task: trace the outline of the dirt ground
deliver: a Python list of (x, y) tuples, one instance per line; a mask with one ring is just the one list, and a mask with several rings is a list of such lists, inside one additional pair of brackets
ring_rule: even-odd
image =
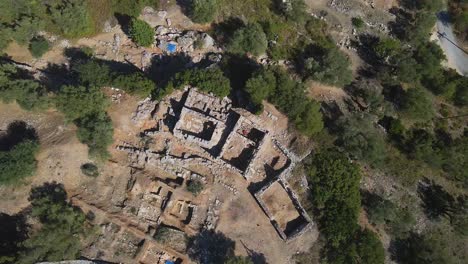
[(220, 219), (217, 229), (236, 241), (236, 253), (240, 255), (247, 255), (250, 250), (264, 255), (266, 259), (267, 263), (277, 264), (292, 263), (291, 256), (296, 252), (302, 252), (306, 251), (313, 245), (317, 238), (318, 232), (315, 228), (309, 231), (287, 243), (282, 240), (267, 217), (253, 198), (251, 193), (244, 189), (240, 189), (239, 194), (236, 198), (224, 204), (220, 211)]
[(84, 182), (91, 180), (80, 172), (80, 165), (89, 161), (87, 151), (87, 147), (79, 142), (75, 134), (76, 128), (71, 124), (66, 124), (62, 115), (56, 111), (36, 112), (28, 112), (23, 110), (16, 104), (6, 104), (0, 103), (0, 129), (5, 129), (12, 121), (23, 121), (35, 128), (41, 145), (37, 157), (37, 171), (35, 175), (26, 179), (24, 184), (13, 186), (0, 186), (0, 207), (2, 211), (9, 214), (13, 214), (18, 212), (28, 205), (27, 199), (31, 186), (36, 186), (46, 182), (56, 181), (60, 183), (64, 183), (66, 188), (74, 189)]
[(333, 87), (335, 86), (330, 86), (316, 82), (313, 82), (313, 81), (308, 83), (309, 86), (308, 93), (311, 97), (318, 101), (328, 102), (331, 101), (343, 101), (348, 95), (344, 90), (343, 88)]
[(261, 197), (270, 211), (273, 217), (278, 223), (281, 229), (285, 230), (288, 223), (293, 220), (300, 216), (299, 214), (294, 206), (291, 199), (285, 190), (278, 181), (271, 186), (263, 193)]

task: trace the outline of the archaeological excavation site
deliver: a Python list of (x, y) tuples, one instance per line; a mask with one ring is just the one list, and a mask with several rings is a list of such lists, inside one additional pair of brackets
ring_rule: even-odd
[[(214, 230), (222, 232), (250, 251), (261, 252), (269, 257), (282, 254), (281, 250), (295, 249), (302, 240), (314, 240), (316, 236), (315, 225), (301, 204), (300, 200), (288, 182), (296, 163), (302, 159), (287, 148), (283, 142), (287, 142), (286, 130), (272, 129), (283, 116), (273, 108), (258, 116), (244, 110), (232, 107), (232, 102), (226, 98), (222, 99), (199, 91), (194, 87), (187, 87), (158, 102), (148, 99), (138, 102), (132, 114), (122, 117), (130, 119), (132, 130), (118, 133), (120, 140), (116, 140), (112, 161), (105, 170), (107, 174), (97, 178), (95, 182), (81, 186), (72, 197), (72, 202), (93, 217), (92, 221), (105, 234), (82, 253), (91, 259), (111, 259), (126, 263), (164, 263), (168, 260), (178, 263), (191, 263), (185, 254), (191, 237), (195, 237), (203, 230)], [(236, 232), (236, 227), (244, 229), (247, 233)]]

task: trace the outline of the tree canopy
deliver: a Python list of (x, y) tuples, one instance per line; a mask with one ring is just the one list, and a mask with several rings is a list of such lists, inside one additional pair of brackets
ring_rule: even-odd
[(220, 1), (218, 0), (190, 0), (189, 15), (192, 20), (193, 21), (197, 23), (207, 23), (213, 21), (216, 15), (216, 13), (219, 7)]
[(253, 23), (255, 24), (247, 24), (246, 26), (242, 27), (235, 31), (227, 47), (229, 52), (236, 54), (253, 54), (254, 56), (258, 56), (264, 54), (267, 48), (267, 39), (265, 33), (262, 28), (259, 24)]
[(147, 47), (152, 45), (154, 42), (154, 36), (155, 32), (154, 30), (149, 24), (142, 20), (140, 20), (136, 18), (132, 18), (130, 26), (130, 35), (133, 41), (137, 44), (141, 46)]

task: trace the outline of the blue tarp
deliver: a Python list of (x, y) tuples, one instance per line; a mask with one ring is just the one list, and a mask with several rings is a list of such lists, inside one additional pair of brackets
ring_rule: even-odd
[[(166, 47), (168, 53), (172, 53), (176, 52), (177, 46), (177, 45), (172, 43), (168, 43), (167, 45), (167, 49)], [(166, 264), (168, 264), (167, 261)], [(170, 262), (169, 264), (171, 264)]]
[(176, 263), (170, 260), (166, 260), (165, 263), (166, 264), (174, 264)]

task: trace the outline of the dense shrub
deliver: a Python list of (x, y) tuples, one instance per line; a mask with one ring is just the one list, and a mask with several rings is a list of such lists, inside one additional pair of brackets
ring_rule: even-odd
[(70, 204), (66, 201), (67, 195), (62, 184), (52, 183), (46, 183), (42, 186), (34, 187), (31, 191), (29, 199), (32, 205), (31, 216), (35, 217), (41, 224), (40, 228), (30, 232), (29, 236), (22, 244), (22, 249), (16, 262), (21, 264), (42, 262), (45, 261), (57, 261), (75, 259), (80, 256), (81, 246), (81, 242), (80, 238), (85, 232), (84, 226), (85, 218), (83, 212)]
[(359, 183), (361, 175), (358, 166), (351, 163), (346, 156), (335, 150), (326, 150), (315, 155), (308, 167), (308, 177), (311, 190), (311, 197), (313, 204), (321, 211), (319, 221), (321, 230), (326, 237), (332, 247), (337, 247), (343, 242), (352, 237), (357, 228), (357, 220), (360, 204)]
[(267, 41), (265, 33), (262, 28), (259, 24), (249, 24), (235, 31), (228, 45), (228, 51), (237, 54), (252, 54), (256, 56), (262, 55), (266, 52), (267, 46)]
[(219, 0), (190, 0), (190, 6), (189, 15), (192, 21), (198, 23), (207, 23), (213, 21), (216, 15), (217, 11), (219, 7)]
[(56, 4), (52, 5), (50, 9), (50, 13), (51, 19), (53, 23), (53, 28), (57, 28), (60, 33), (65, 37), (74, 38), (82, 37), (93, 33), (93, 23), (89, 12), (84, 1), (85, 0), (66, 0), (59, 3), (61, 4)]
[(155, 88), (155, 83), (150, 79), (140, 72), (136, 72), (131, 74), (115, 74), (113, 78), (112, 85), (117, 88), (123, 89), (125, 91), (130, 94), (135, 95), (142, 97), (147, 97)]
[(17, 183), (23, 179), (30, 176), (34, 174), (36, 168), (36, 164), (35, 155), (39, 148), (38, 142), (33, 140), (26, 140), (15, 145), (12, 149), (5, 151), (0, 151), (0, 185), (9, 184), (13, 184)]
[(196, 196), (201, 193), (201, 192), (204, 188), (204, 183), (199, 180), (191, 180), (187, 182), (187, 190)]
[(247, 81), (245, 89), (249, 94), (252, 102), (255, 106), (256, 113), (262, 111), (262, 101), (267, 100), (275, 105), (281, 111), (286, 114), (295, 125), (297, 129), (305, 135), (310, 136), (321, 131), (323, 128), (322, 116), (320, 112), (320, 105), (316, 102), (307, 98), (303, 84), (295, 81), (289, 77), (287, 73), (283, 70), (278, 68), (274, 69), (262, 69), (254, 74), (252, 78)]
[(47, 40), (42, 37), (36, 37), (31, 40), (29, 47), (29, 49), (31, 53), (34, 57), (39, 58), (45, 53), (49, 50), (49, 44)]
[(108, 66), (98, 62), (94, 60), (88, 60), (88, 61), (75, 64), (72, 68), (73, 72), (77, 75), (79, 80), (82, 85), (90, 86), (102, 87), (111, 84), (111, 76), (110, 69)]
[(422, 121), (431, 119), (434, 115), (434, 111), (433, 106), (431, 95), (426, 91), (422, 88), (416, 87), (415, 88), (411, 88), (407, 90), (402, 100), (401, 105), (404, 115), (412, 119), (417, 120), (422, 120)]
[(23, 108), (28, 110), (44, 108), (48, 103), (47, 92), (45, 87), (34, 80), (24, 72), (12, 64), (5, 63), (0, 65), (0, 100), (7, 103), (15, 101)]
[(363, 22), (362, 18), (358, 17), (353, 17), (351, 20), (354, 27), (358, 28), (358, 29), (363, 27), (364, 25), (364, 20)]
[(132, 18), (132, 20), (130, 26), (130, 36), (135, 43), (141, 46), (145, 46), (146, 47), (151, 46), (154, 42), (154, 34), (155, 34), (154, 30), (149, 24), (142, 20), (140, 20), (136, 18)]
[(171, 92), (173, 88), (182, 88), (187, 85), (190, 85), (208, 93), (212, 93), (217, 96), (221, 98), (225, 97), (229, 95), (231, 89), (229, 80), (225, 77), (223, 72), (218, 68), (214, 68), (200, 69), (196, 68), (184, 71), (177, 74), (175, 76), (166, 87), (159, 88), (155, 93), (153, 97), (161, 98), (165, 95)]
[(108, 100), (102, 92), (100, 88), (93, 86), (88, 87), (80, 86), (63, 86), (60, 90), (55, 99), (57, 109), (61, 111), (69, 121), (74, 121), (84, 117), (90, 116), (96, 113), (104, 112), (109, 104)]
[(324, 48), (314, 47), (320, 51), (318, 52), (314, 52), (308, 57), (306, 53), (303, 63), (303, 67), (304, 75), (307, 77), (324, 83), (341, 87), (345, 85), (350, 84), (353, 78), (351, 69), (350, 68), (350, 61), (348, 57), (336, 47), (328, 48)]
[(355, 113), (338, 120), (339, 132), (338, 130), (339, 137), (338, 144), (346, 149), (350, 153), (353, 158), (365, 161), (372, 165), (377, 167), (383, 164), (386, 154), (385, 143), (383, 135), (372, 121), (372, 116), (368, 114)]
[(357, 223), (361, 200), (359, 190), (359, 184), (361, 176), (359, 167), (355, 164), (351, 163), (347, 157), (335, 149), (328, 149), (317, 153), (306, 165), (311, 193), (309, 196), (313, 204), (317, 209), (317, 217), (320, 231), (325, 237), (326, 241), (324, 250), (326, 255), (327, 263), (355, 263), (356, 259), (360, 259), (358, 263), (384, 263), (384, 250), (382, 244), (375, 234), (367, 230), (361, 231), (358, 226)]
[(81, 172), (87, 176), (91, 177), (95, 177), (99, 176), (99, 172), (98, 168), (95, 164), (91, 163), (85, 163), (80, 166), (80, 170), (83, 171)]
[(77, 136), (80, 141), (88, 145), (90, 155), (102, 159), (108, 157), (107, 146), (112, 143), (113, 129), (111, 120), (106, 113), (106, 109), (109, 104), (108, 100), (99, 88), (94, 86), (87, 87), (81, 86), (63, 86), (56, 97), (56, 106), (65, 116), (69, 121), (73, 121), (78, 127)]
[(104, 159), (108, 157), (108, 153), (107, 148), (113, 141), (113, 127), (112, 122), (108, 115), (104, 112), (100, 112), (89, 115), (82, 117), (75, 121), (75, 123), (78, 127), (77, 135), (79, 140), (89, 146), (89, 152), (90, 156), (95, 157), (100, 159)]

